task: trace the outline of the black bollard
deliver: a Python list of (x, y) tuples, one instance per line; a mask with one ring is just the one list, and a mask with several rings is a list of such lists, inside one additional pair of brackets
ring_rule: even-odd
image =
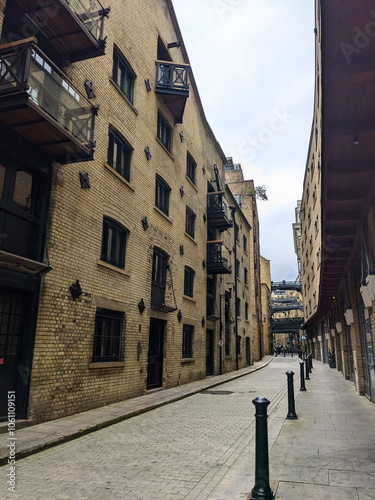
[(304, 370), (304, 363), (303, 361), (299, 363), (300, 365), (300, 378), (301, 384), (300, 391), (306, 391), (305, 383)]
[(267, 408), (270, 403), (266, 398), (258, 397), (252, 401), (256, 408), (256, 431), (255, 435), (256, 439), (255, 446), (255, 484), (251, 492), (250, 498), (249, 500), (274, 500), (274, 494), (269, 485), (269, 462), (268, 449), (267, 412)]
[(298, 419), (298, 417), (295, 411), (294, 387), (293, 379), (294, 373), (293, 371), (287, 371), (286, 373), (287, 377), (288, 391), (288, 413), (286, 418), (289, 419)]
[(309, 366), (308, 357), (306, 357), (305, 360), (305, 380), (310, 380), (309, 373)]

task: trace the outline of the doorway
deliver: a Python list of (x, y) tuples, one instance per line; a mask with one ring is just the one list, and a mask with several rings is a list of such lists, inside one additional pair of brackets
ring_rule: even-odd
[(212, 330), (207, 330), (206, 333), (206, 374), (207, 376), (215, 374), (214, 373), (214, 331)]
[(163, 373), (163, 356), (164, 334), (165, 322), (162, 320), (151, 318), (150, 321), (149, 340), (148, 363), (147, 385), (147, 389), (152, 389), (162, 387)]

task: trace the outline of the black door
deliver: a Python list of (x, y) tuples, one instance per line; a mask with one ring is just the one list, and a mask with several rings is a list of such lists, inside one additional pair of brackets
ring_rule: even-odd
[(251, 364), (251, 360), (250, 343), (250, 338), (248, 337), (246, 337), (246, 364), (249, 365)]
[(148, 363), (147, 389), (157, 388), (162, 386), (163, 370), (163, 347), (164, 325), (164, 321), (152, 318), (150, 320), (149, 342)]
[(30, 316), (26, 310), (27, 304), (31, 305), (33, 299), (22, 292), (7, 290), (0, 290), (0, 420), (5, 420), (7, 413), (7, 398), (9, 393), (13, 391), (16, 393), (16, 416), (19, 418), (25, 418), (26, 408), (26, 404), (28, 393), (31, 355)]
[(214, 373), (214, 334), (213, 330), (207, 330), (206, 333), (206, 375), (213, 375)]

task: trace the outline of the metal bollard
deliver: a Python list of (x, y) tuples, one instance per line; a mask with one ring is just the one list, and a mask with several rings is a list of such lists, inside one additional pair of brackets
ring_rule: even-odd
[(270, 403), (266, 398), (258, 397), (252, 401), (256, 408), (255, 418), (256, 417), (255, 468), (255, 484), (251, 492), (250, 499), (248, 500), (274, 500), (274, 494), (269, 485), (269, 462), (268, 449), (267, 412), (267, 408)]
[(302, 361), (298, 364), (300, 364), (300, 378), (301, 384), (300, 391), (306, 391), (305, 383), (304, 370), (304, 362)]
[(286, 373), (287, 377), (288, 391), (288, 413), (286, 418), (289, 419), (298, 419), (298, 417), (295, 411), (294, 387), (293, 379), (294, 373), (293, 371), (287, 371)]
[(309, 373), (309, 366), (308, 357), (306, 357), (305, 360), (305, 380), (310, 380)]

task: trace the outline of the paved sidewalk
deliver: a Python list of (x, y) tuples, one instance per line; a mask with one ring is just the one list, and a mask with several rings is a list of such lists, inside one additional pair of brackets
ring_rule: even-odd
[(295, 404), (298, 420), (285, 420), (280, 433), (270, 452), (270, 471), (271, 487), (276, 494), (276, 500), (362, 500), (375, 499), (375, 404), (357, 393), (352, 383), (344, 379), (341, 373), (317, 361), (313, 361), (313, 371), (306, 383), (307, 392), (297, 391)]
[[(262, 360), (249, 367), (221, 375), (207, 378), (181, 386), (163, 390), (152, 391), (142, 396), (134, 398), (52, 421), (39, 424), (16, 430), (17, 444), (17, 459), (19, 459), (95, 431), (176, 401), (180, 400), (205, 390), (254, 372), (266, 366), (273, 360), (273, 356), (265, 356)], [(3, 423), (0, 435), (0, 466), (8, 463), (9, 451), (7, 447), (7, 423)]]

